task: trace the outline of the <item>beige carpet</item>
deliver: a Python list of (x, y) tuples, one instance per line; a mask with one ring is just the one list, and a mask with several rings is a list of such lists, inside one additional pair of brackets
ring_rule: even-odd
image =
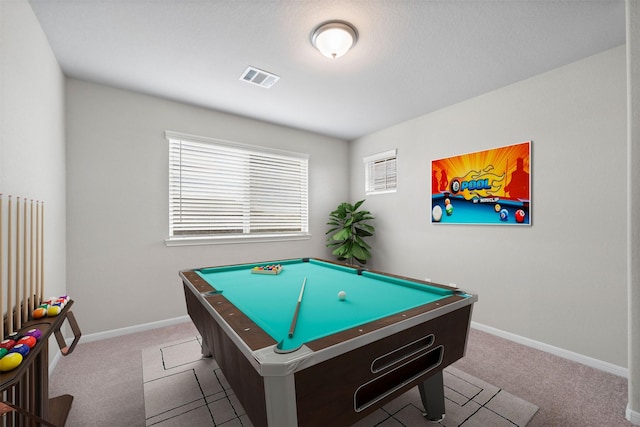
[[(143, 377), (146, 425), (163, 427), (172, 426), (220, 426), (231, 427), (252, 425), (225, 379), (215, 360), (201, 357), (200, 340), (196, 337), (186, 337), (185, 339), (142, 350)], [(439, 423), (432, 423), (422, 417), (422, 408), (417, 387), (411, 390), (357, 423), (358, 427), (382, 426), (387, 427), (443, 426), (448, 427), (460, 426), (469, 427), (503, 427), (526, 426), (537, 411), (538, 407), (494, 386), (450, 366), (444, 372), (446, 418)]]

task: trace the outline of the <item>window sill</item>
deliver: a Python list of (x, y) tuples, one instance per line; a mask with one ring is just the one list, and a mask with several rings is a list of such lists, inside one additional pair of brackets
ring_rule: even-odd
[(371, 190), (365, 191), (365, 195), (372, 195), (383, 194), (396, 193), (397, 191), (397, 189), (393, 188), (395, 189), (383, 190), (374, 190), (376, 191)]
[(311, 238), (311, 233), (300, 233), (298, 234), (273, 234), (256, 236), (258, 235), (245, 235), (227, 236), (213, 237), (209, 236), (203, 237), (196, 237), (192, 236), (188, 237), (174, 237), (165, 239), (165, 246), (181, 246), (204, 245), (227, 244), (250, 243), (273, 242), (284, 241), (307, 240)]

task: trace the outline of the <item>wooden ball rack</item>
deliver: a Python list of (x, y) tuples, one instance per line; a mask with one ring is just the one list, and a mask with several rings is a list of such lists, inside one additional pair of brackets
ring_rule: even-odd
[[(33, 319), (32, 313), (44, 300), (44, 202), (0, 195), (0, 322), (0, 340), (15, 332), (22, 336), (31, 329), (39, 329), (42, 335), (16, 368), (6, 372), (0, 372), (0, 425), (11, 427), (32, 426), (61, 427), (65, 425), (74, 397), (67, 394), (49, 399), (49, 338), (54, 335), (63, 357), (71, 354), (82, 335), (71, 309), (73, 302), (70, 298), (57, 316)], [(74, 336), (72, 343), (68, 346), (61, 330), (66, 320)]]

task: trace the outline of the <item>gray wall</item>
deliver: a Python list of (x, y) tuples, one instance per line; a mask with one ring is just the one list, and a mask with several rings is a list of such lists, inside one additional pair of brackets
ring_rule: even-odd
[[(76, 312), (86, 334), (100, 332), (183, 316), (186, 312), (178, 270), (213, 265), (308, 256), (329, 257), (330, 253), (325, 246), (325, 225), (329, 212), (348, 197), (348, 147), (347, 142), (305, 132), (72, 79), (67, 79), (68, 292), (77, 302)], [(165, 129), (180, 132), (305, 153), (309, 153), (309, 195), (311, 239), (300, 241), (171, 247), (165, 246), (164, 239), (168, 237), (168, 143), (164, 136)]]
[[(379, 270), (447, 283), (451, 282), (480, 294), (472, 317), (475, 322), (623, 367), (627, 366), (626, 248), (626, 98), (625, 50), (623, 46), (356, 140), (351, 145), (352, 199), (364, 198), (363, 156), (398, 147), (398, 192), (393, 194), (370, 196), (365, 204), (377, 217), (373, 264)], [(437, 225), (430, 223), (430, 161), (434, 159), (527, 141), (532, 139), (532, 227), (518, 227)]]
[(28, 3), (24, 1), (1, 2), (0, 4), (0, 29), (1, 33), (0, 68), (0, 191), (5, 197), (9, 195), (25, 198), (44, 201), (44, 243), (45, 259), (44, 272), (46, 297), (65, 294), (66, 282), (65, 217), (66, 213), (65, 192), (64, 82), (64, 78), (46, 38)]

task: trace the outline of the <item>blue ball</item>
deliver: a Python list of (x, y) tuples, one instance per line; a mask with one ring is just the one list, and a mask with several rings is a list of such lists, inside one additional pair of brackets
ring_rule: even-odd
[(501, 209), (499, 215), (500, 213), (500, 220), (503, 221), (508, 221), (509, 215), (508, 210), (506, 209)]
[(27, 345), (23, 344), (17, 344), (9, 350), (9, 353), (20, 353), (24, 358), (29, 353), (30, 349)]

